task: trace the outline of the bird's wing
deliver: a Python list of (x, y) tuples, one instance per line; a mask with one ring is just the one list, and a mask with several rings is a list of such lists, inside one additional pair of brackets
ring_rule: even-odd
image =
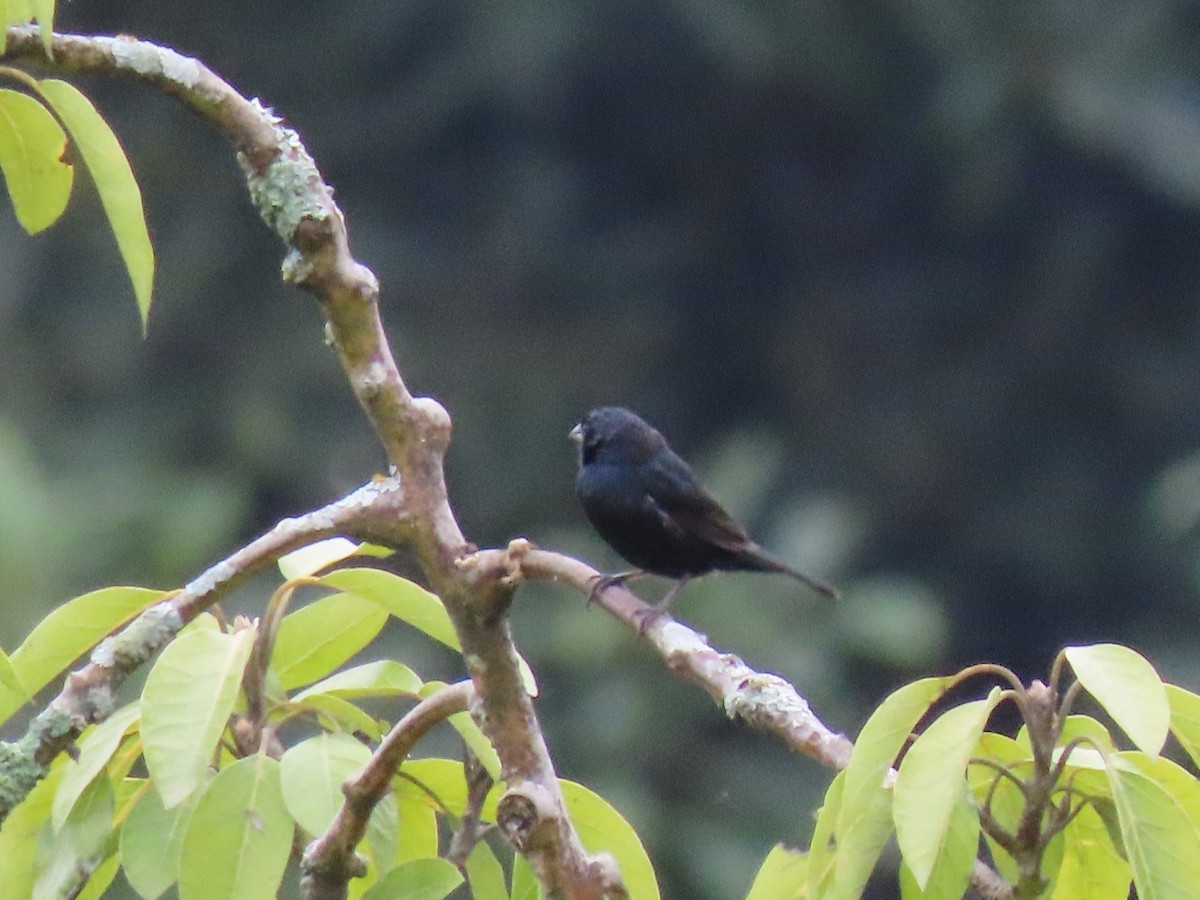
[(667, 526), (716, 546), (735, 551), (742, 549), (749, 541), (747, 534), (696, 479), (690, 468), (680, 457), (668, 450), (658, 454), (649, 462), (639, 467), (650, 499)]

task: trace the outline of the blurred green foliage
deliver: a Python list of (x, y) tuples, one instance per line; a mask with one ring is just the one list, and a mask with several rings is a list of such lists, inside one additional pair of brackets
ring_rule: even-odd
[[(386, 321), (412, 388), (442, 398), (456, 419), (449, 475), (454, 502), (473, 541), (501, 543), (517, 533), (613, 567), (575, 508), (567, 430), (590, 405), (624, 402), (660, 426), (766, 545), (846, 589), (843, 607), (824, 608), (765, 576), (728, 576), (688, 586), (678, 611), (722, 646), (793, 679), (832, 726), (854, 733), (872, 705), (903, 679), (987, 658), (1036, 675), (1061, 644), (1101, 638), (1134, 644), (1185, 686), (1200, 683), (1193, 652), (1200, 575), (1195, 454), (1200, 444), (1200, 258), (1192, 247), (1200, 230), (1200, 13), (1185, 1), (962, 4), (675, 2), (240, 4), (219, 0), (186, 17), (174, 5), (117, 0), (62, 6), (62, 29), (135, 33), (198, 55), (245, 92), (279, 109), (301, 132), (346, 209), (356, 253), (381, 276)], [(6, 589), (0, 639), (9, 648), (52, 602), (105, 583), (177, 584), (266, 526), (357, 486), (384, 463), (322, 339), (311, 299), (278, 283), (279, 248), (251, 211), (229, 149), (166, 99), (127, 85), (85, 85), (122, 139), (142, 184), (161, 269), (146, 342), (98, 203), (80, 195), (61, 224), (33, 240), (0, 215), (0, 577)], [(540, 674), (544, 721), (561, 770), (612, 800), (643, 830), (669, 896), (735, 897), (774, 840), (802, 840), (829, 775), (723, 720), (693, 688), (673, 682), (635, 639), (565, 592), (537, 587), (515, 609), (516, 637)]]

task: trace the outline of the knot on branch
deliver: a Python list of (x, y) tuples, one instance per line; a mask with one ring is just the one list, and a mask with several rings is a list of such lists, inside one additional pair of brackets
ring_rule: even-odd
[(421, 443), (440, 453), (447, 448), (451, 440), (452, 428), (451, 418), (441, 403), (430, 397), (419, 397), (412, 400), (412, 415)]
[(546, 789), (534, 783), (526, 783), (509, 789), (500, 800), (497, 809), (497, 825), (513, 847), (523, 854), (553, 844), (557, 832), (558, 812), (554, 799)]

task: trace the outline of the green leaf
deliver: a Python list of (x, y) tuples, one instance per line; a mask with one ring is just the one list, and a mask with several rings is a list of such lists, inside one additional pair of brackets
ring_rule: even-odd
[(462, 876), (454, 865), (442, 858), (412, 860), (397, 867), (364, 894), (363, 900), (395, 900), (400, 897), (406, 900), (442, 900), (463, 882)]
[(155, 266), (154, 255), (146, 225), (140, 190), (125, 154), (111, 128), (86, 97), (68, 82), (52, 79), (39, 81), (39, 91), (65, 125), (97, 188), (101, 201), (131, 280), (144, 327), (150, 308)]
[(913, 744), (901, 763), (894, 790), (893, 809), (897, 840), (905, 861), (921, 888), (925, 888), (939, 856), (955, 805), (960, 799), (966, 768), (991, 713), (1001, 697), (1000, 688), (993, 688), (986, 700), (969, 702), (944, 712)]
[(902, 687), (883, 701), (862, 728), (846, 771), (841, 805), (835, 830), (838, 849), (835, 865), (833, 897), (857, 898), (862, 892), (878, 858), (893, 829), (891, 817), (891, 793), (884, 785), (884, 777), (920, 719), (952, 682), (947, 678), (926, 678)]
[(58, 832), (43, 833), (40, 847), (42, 858), (30, 900), (57, 900), (65, 896), (72, 896), (81, 889), (82, 873), (99, 864), (108, 854), (104, 851), (113, 830), (114, 794), (111, 782), (107, 779), (97, 779), (90, 784), (76, 804), (63, 828)]
[(1150, 757), (1135, 751), (1127, 751), (1113, 755), (1123, 763), (1132, 764), (1133, 769), (1151, 778), (1178, 802), (1190, 819), (1194, 828), (1200, 833), (1200, 784), (1194, 776), (1178, 764), (1164, 757)]
[(11, 812), (0, 827), (0, 887), (0, 897), (24, 898), (32, 896), (39, 863), (39, 837), (50, 816), (53, 798), (64, 770), (65, 757), (60, 757), (52, 767), (50, 772)]
[(375, 805), (368, 823), (365, 843), (359, 845), (359, 852), (364, 853), (379, 875), (385, 874), (392, 869), (397, 862), (400, 828), (398, 805), (394, 793), (388, 793)]
[[(11, 656), (10, 660), (25, 691), (34, 694), (107, 635), (165, 596), (164, 592), (134, 587), (109, 587), (76, 597), (56, 609), (43, 619)], [(0, 721), (5, 720), (24, 704), (27, 696), (6, 686), (0, 688)]]
[(495, 782), (501, 779), (501, 764), (497, 753), (482, 731), (472, 718), (469, 713), (465, 711), (448, 716), (451, 725), (457, 730), (464, 742), (481, 762), (488, 773)]
[(508, 895), (503, 867), (486, 842), (480, 841), (474, 846), (465, 863), (466, 878), (470, 889), (472, 900), (508, 900)]
[(368, 713), (351, 703), (332, 694), (316, 694), (288, 704), (281, 709), (289, 714), (297, 710), (309, 711), (316, 714), (318, 719), (327, 730), (351, 733), (361, 732), (373, 740), (378, 741), (382, 736), (382, 730), (378, 722)]
[[(464, 813), (467, 802), (467, 786), (462, 763), (457, 760), (438, 758), (407, 759), (401, 766), (401, 771), (434, 795), (445, 810), (459, 817)], [(432, 802), (424, 792), (410, 784), (398, 782), (396, 788), (398, 797), (407, 792), (414, 792), (427, 804)], [(484, 818), (490, 821), (495, 820), (485, 812)]]
[(29, 696), (7, 654), (0, 650), (0, 686), (28, 700)]
[(835, 873), (837, 847), (834, 833), (841, 806), (844, 791), (845, 775), (843, 770), (836, 775), (826, 792), (822, 806), (818, 811), (807, 859), (807, 892), (804, 896), (823, 897), (829, 895)]
[(116, 854), (112, 854), (93, 870), (84, 887), (73, 900), (101, 900), (108, 895), (107, 892), (121, 867), (121, 860)]
[(801, 851), (788, 848), (782, 844), (776, 844), (768, 854), (758, 871), (745, 900), (790, 900), (807, 897), (807, 886), (808, 856)]
[(28, 234), (36, 234), (56, 222), (66, 208), (73, 180), (73, 168), (63, 161), (66, 145), (66, 135), (56, 119), (36, 98), (13, 90), (0, 89), (0, 164), (17, 219)]
[(184, 835), (200, 797), (199, 791), (186, 801), (167, 811), (157, 791), (151, 790), (143, 794), (124, 822), (120, 836), (120, 855), (126, 879), (144, 900), (155, 900), (178, 880)]
[(1200, 884), (1200, 835), (1182, 805), (1163, 787), (1114, 754), (1106, 758), (1109, 764), (1107, 772), (1125, 849), (1140, 900), (1182, 900), (1195, 897), (1196, 886)]
[(1109, 838), (1107, 827), (1090, 803), (1069, 823), (1064, 831), (1065, 845), (1063, 858), (1051, 900), (1127, 900), (1131, 881), (1131, 870), (1129, 865), (1117, 852)]
[(318, 600), (286, 616), (280, 625), (270, 664), (282, 687), (287, 690), (311, 683), (329, 674), (369, 644), (387, 622), (387, 613), (371, 601), (350, 593), (339, 593)]
[(543, 896), (539, 883), (530, 865), (523, 855), (517, 854), (514, 858), (512, 876), (511, 900), (540, 900)]
[(978, 815), (964, 790), (953, 807), (950, 820), (940, 854), (923, 889), (919, 886), (906, 863), (901, 866), (901, 886), (903, 900), (959, 900), (965, 895), (979, 847), (980, 823)]
[(430, 798), (412, 784), (398, 778), (394, 783), (393, 793), (399, 819), (399, 839), (395, 854), (395, 862), (400, 863), (416, 859), (438, 856), (438, 827), (437, 810)]
[(1151, 755), (1157, 755), (1163, 747), (1171, 721), (1171, 711), (1165, 688), (1153, 666), (1143, 657), (1131, 649), (1117, 644), (1095, 644), (1065, 648), (1064, 653), (1079, 681), (1129, 737), (1139, 749)]
[(279, 558), (277, 563), (282, 576), (288, 580), (311, 576), (321, 570), (344, 560), (356, 554), (364, 544), (355, 543), (343, 537), (335, 537), (318, 541), (293, 551)]
[(232, 713), (255, 637), (255, 629), (249, 628), (231, 635), (200, 630), (181, 635), (166, 647), (150, 672), (143, 690), (141, 734), (146, 765), (166, 808), (171, 808), (187, 799), (203, 782), (215, 749)]
[(560, 778), (559, 782), (567, 810), (585, 848), (590, 852), (608, 851), (618, 863), (629, 895), (640, 900), (656, 900), (660, 895), (652, 864), (638, 836), (631, 825), (603, 798), (582, 785)]
[(86, 788), (107, 765), (127, 732), (137, 720), (140, 713), (139, 703), (134, 702), (112, 714), (107, 720), (92, 728), (78, 742), (79, 754), (72, 764), (68, 765), (53, 803), (52, 822), (54, 829), (61, 829), (77, 800)]
[(280, 761), (280, 776), (285, 805), (299, 826), (312, 835), (323, 834), (345, 802), (342, 784), (361, 770), (371, 759), (371, 750), (350, 736), (341, 734), (323, 734), (296, 744), (285, 753)]
[(368, 568), (353, 568), (336, 571), (324, 576), (321, 581), (327, 585), (372, 600), (397, 618), (408, 623), (452, 649), (462, 651), (450, 619), (440, 598), (414, 583), (386, 571)]
[(1171, 729), (1179, 743), (1191, 758), (1194, 764), (1200, 765), (1200, 696), (1177, 686), (1169, 684), (1165, 686), (1171, 710)]
[(1064, 722), (1060, 733), (1059, 746), (1063, 747), (1075, 739), (1086, 738), (1092, 743), (1108, 749), (1114, 749), (1112, 738), (1107, 727), (1099, 721), (1089, 716), (1076, 714), (1068, 716)]
[(408, 666), (393, 660), (381, 660), (360, 665), (337, 672), (295, 695), (292, 700), (299, 701), (315, 695), (333, 695), (347, 700), (365, 697), (424, 696), (422, 692), (423, 682)]
[(262, 753), (237, 761), (220, 772), (207, 787), (190, 819), (184, 835), (178, 886), (181, 900), (274, 900), (291, 850), (294, 826), (284, 804), (280, 783), (279, 763)]

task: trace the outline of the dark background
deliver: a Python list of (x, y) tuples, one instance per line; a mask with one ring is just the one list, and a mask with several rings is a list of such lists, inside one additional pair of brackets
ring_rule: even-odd
[[(574, 456), (564, 434), (590, 405), (622, 402), (655, 422), (766, 546), (844, 589), (843, 603), (824, 605), (785, 580), (735, 574), (688, 586), (677, 611), (722, 647), (795, 681), (830, 726), (854, 734), (873, 705), (902, 681), (988, 659), (1037, 677), (1064, 643), (1114, 639), (1145, 651), (1170, 679), (1198, 686), (1196, 610), (1200, 587), (1200, 320), (1200, 13), (1193, 2), (1065, 0), (1004, 3), (532, 2), (164, 3), (79, 0), (58, 10), (62, 30), (133, 33), (199, 56), (246, 94), (261, 97), (299, 129), (347, 213), (355, 254), (377, 272), (396, 355), (413, 389), (442, 399), (456, 420), (448, 479), (468, 537), (483, 545), (522, 535), (613, 568), (617, 561), (588, 534), (573, 498)], [(141, 340), (131, 291), (85, 176), (62, 223), (33, 239), (0, 214), (0, 645), (11, 650), (51, 604), (104, 583), (180, 584), (278, 519), (336, 498), (383, 467), (383, 458), (323, 340), (315, 302), (278, 281), (281, 248), (253, 214), (230, 150), (196, 120), (153, 91), (95, 80), (83, 85), (121, 135), (143, 188), (160, 267), (147, 340)], [(638, 826), (670, 898), (740, 897), (773, 840), (805, 844), (829, 773), (726, 721), (699, 691), (674, 681), (636, 638), (565, 591), (534, 587), (518, 598), (515, 635), (540, 676), (544, 725), (561, 772), (601, 791)], [(427, 677), (455, 677), (456, 666), (396, 630), (375, 653), (403, 653)], [(259, 611), (271, 582), (243, 592), (242, 607)]]

